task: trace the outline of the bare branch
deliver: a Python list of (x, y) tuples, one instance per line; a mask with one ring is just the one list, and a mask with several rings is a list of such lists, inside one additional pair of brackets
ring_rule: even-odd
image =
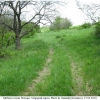
[(7, 26), (10, 30), (14, 30), (12, 26), (11, 28), (11, 26), (6, 24), (7, 23), (1, 22), (0, 23), (1, 25), (5, 25), (6, 28)]
[[(1, 23), (0, 21), (0, 24), (2, 24), (9, 28), (9, 29), (13, 30), (15, 34), (16, 48), (17, 50), (19, 47), (20, 43), (20, 39), (24, 36), (26, 35), (33, 30), (34, 30), (35, 27), (41, 23), (41, 24), (45, 24), (49, 22), (52, 22), (53, 18), (54, 20), (57, 15), (58, 17), (59, 12), (58, 14), (57, 8), (58, 9), (56, 5), (61, 5), (66, 4), (59, 1), (34, 1), (32, 0), (28, 1), (24, 1), (18, 0), (20, 1), (8, 1), (2, 2), (6, 5), (2, 6), (4, 5), (0, 2), (0, 9), (1, 7), (0, 12), (1, 12), (0, 15), (3, 11), (3, 14), (1, 15), (3, 15), (10, 18), (11, 19), (11, 23), (13, 24), (9, 24), (5, 21), (3, 19)], [(29, 12), (32, 12), (31, 13), (32, 14), (27, 16), (31, 16), (29, 17), (31, 18), (27, 21), (24, 21), (24, 24), (23, 22), (21, 18), (22, 18), (22, 16), (26, 14), (27, 15), (28, 11), (26, 10), (31, 9), (33, 10)], [(33, 28), (32, 26), (31, 29), (27, 30), (24, 30), (27, 32), (22, 33), (23, 30), (27, 24), (31, 23), (32, 21), (34, 24)], [(27, 13), (24, 13), (26, 12), (27, 12)]]
[(20, 37), (20, 39), (24, 37), (26, 35), (33, 31), (33, 28), (31, 28), (31, 29), (26, 31), (23, 33), (22, 34)]
[(76, 1), (76, 3), (80, 10), (86, 15), (88, 19), (90, 19), (93, 23), (98, 21), (100, 19), (98, 19), (100, 16), (100, 4), (83, 4), (81, 3), (77, 0)]

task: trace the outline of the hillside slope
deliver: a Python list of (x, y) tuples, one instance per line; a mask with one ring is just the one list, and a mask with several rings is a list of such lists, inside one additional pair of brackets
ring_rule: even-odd
[(66, 96), (79, 95), (77, 96), (86, 95), (100, 95), (100, 85), (99, 80), (100, 76), (99, 71), (100, 73), (100, 65), (99, 61), (100, 57), (100, 41), (95, 39), (91, 33), (93, 31), (93, 27), (88, 29), (84, 29), (80, 30), (75, 29), (63, 30), (55, 32), (47, 32), (39, 33), (33, 38), (34, 37), (28, 38), (26, 38), (22, 40), (22, 49), (19, 51), (13, 51), (13, 46), (9, 47), (10, 53), (10, 57), (4, 59), (0, 59), (0, 69), (1, 67), (0, 74), (0, 95), (2, 96), (7, 95), (11, 96), (18, 95), (30, 95), (35, 96), (33, 95), (42, 96)]

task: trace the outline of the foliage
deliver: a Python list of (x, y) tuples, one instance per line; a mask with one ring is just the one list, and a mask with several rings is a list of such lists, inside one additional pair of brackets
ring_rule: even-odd
[(90, 28), (91, 27), (91, 23), (85, 23), (81, 25), (82, 29)]
[[(36, 23), (31, 22), (29, 23), (23, 27), (21, 34), (23, 34), (29, 30), (31, 32), (25, 36), (25, 38), (29, 38), (35, 34), (35, 33), (40, 32), (42, 32), (40, 30), (40, 26), (35, 24)], [(27, 22), (22, 22), (23, 24)]]
[[(14, 42), (14, 33), (10, 32), (8, 32), (4, 34), (3, 42), (2, 46), (4, 47), (12, 45)], [(1, 42), (1, 37), (0, 40)], [(8, 42), (9, 42), (9, 43), (8, 44)]]
[(58, 16), (57, 18), (56, 16), (56, 18), (52, 24), (50, 25), (50, 29), (51, 31), (55, 30), (68, 29), (71, 25), (72, 27), (72, 24), (70, 20), (66, 18), (62, 18)]
[(100, 21), (96, 23), (95, 26), (95, 34), (96, 38), (100, 38)]
[[(14, 43), (14, 35), (9, 28), (7, 28), (4, 24), (0, 24), (0, 57), (4, 57), (7, 53), (6, 52), (6, 48)], [(11, 25), (11, 18), (5, 16), (1, 16), (0, 18), (0, 22), (2, 20), (6, 20), (4, 21), (10, 25)]]
[(7, 33), (5, 33), (3, 38), (3, 42), (2, 39), (2, 37), (0, 37), (0, 57), (3, 57), (8, 55), (7, 51), (6, 53), (6, 48), (11, 45), (15, 42), (14, 38), (14, 34), (11, 32)]
[(4, 50), (1, 48), (0, 49), (0, 58), (3, 58), (5, 54)]
[(0, 61), (2, 57), (2, 59), (3, 59), (9, 56), (10, 56), (10, 51), (5, 49), (6, 48), (0, 48)]
[(41, 30), (42, 34), (44, 32), (49, 32), (50, 31), (49, 26), (43, 26), (42, 28), (41, 26)]
[(84, 24), (77, 26), (71, 27), (71, 29), (78, 29), (78, 30), (90, 28), (92, 25), (91, 23), (84, 23)]

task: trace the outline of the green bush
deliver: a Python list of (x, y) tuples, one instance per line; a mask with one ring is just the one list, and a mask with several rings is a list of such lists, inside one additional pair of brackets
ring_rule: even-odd
[(10, 51), (5, 49), (6, 48), (0, 48), (0, 58), (2, 58), (6, 57), (10, 55)]
[(3, 24), (2, 25), (2, 21), (5, 21), (8, 26), (12, 26), (11, 22), (12, 24), (12, 18), (8, 17), (3, 15), (4, 16), (0, 16), (0, 23), (1, 21), (0, 26), (0, 58), (4, 57), (7, 53), (5, 52), (7, 51), (5, 51), (7, 47), (14, 43), (14, 33), (10, 30), (12, 29), (10, 29)]
[(64, 29), (69, 29), (70, 26), (72, 26), (72, 24), (70, 20), (66, 18), (62, 18), (58, 16), (58, 17), (55, 18), (54, 22), (50, 25), (49, 29), (52, 31), (54, 31)]
[(41, 27), (41, 32), (49, 32), (50, 31), (49, 26), (45, 26)]
[(91, 23), (84, 23), (84, 24), (77, 26), (72, 27), (72, 29), (78, 29), (79, 30), (89, 28), (92, 26)]
[(87, 29), (85, 28), (90, 28), (91, 27), (91, 23), (85, 23), (80, 26), (84, 29), (84, 28)]
[[(9, 55), (7, 54), (6, 49), (8, 46), (12, 45), (14, 43), (14, 33), (11, 32), (4, 33), (4, 36), (2, 37), (2, 34), (0, 34), (0, 58), (3, 58), (5, 55)], [(2, 39), (2, 38), (4, 38)]]
[[(24, 26), (21, 34), (24, 34), (26, 32), (30, 31), (29, 34), (27, 34), (26, 36), (24, 36), (24, 38), (29, 38), (34, 35), (36, 33), (42, 32), (40, 31), (40, 26), (38, 25), (35, 26), (35, 23), (31, 22), (30, 23)], [(23, 25), (25, 22), (23, 22)], [(31, 31), (30, 30), (31, 30)]]
[(95, 34), (96, 38), (100, 38), (100, 21), (96, 23), (95, 30)]
[[(14, 43), (14, 33), (10, 32), (8, 32), (4, 34), (3, 41), (1, 36), (0, 38), (0, 46), (5, 47), (8, 45), (9, 46)], [(1, 44), (1, 42), (2, 42), (2, 43)]]
[(0, 49), (0, 58), (3, 58), (5, 54), (4, 50), (2, 49)]

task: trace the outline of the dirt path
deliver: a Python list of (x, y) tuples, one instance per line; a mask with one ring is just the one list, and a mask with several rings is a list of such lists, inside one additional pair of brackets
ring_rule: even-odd
[(73, 91), (74, 95), (79, 96), (92, 96), (92, 94), (90, 92), (92, 88), (93, 87), (91, 87), (89, 82), (85, 82), (83, 78), (83, 74), (81, 66), (77, 66), (74, 62), (71, 56), (68, 58), (70, 58), (71, 64), (72, 77), (73, 85)]
[(42, 81), (43, 78), (46, 78), (44, 77), (50, 74), (50, 71), (48, 67), (48, 64), (51, 62), (53, 53), (53, 49), (50, 49), (49, 52), (48, 56), (45, 63), (43, 67), (43, 71), (42, 69), (39, 73), (39, 76), (34, 79), (31, 84), (25, 91), (26, 92), (24, 92), (20, 95), (27, 96), (31, 93), (33, 93), (31, 94), (35, 93), (34, 88), (35, 90), (35, 87), (38, 83)]
[(82, 68), (81, 67), (76, 65), (73, 61), (72, 57), (70, 55), (69, 59), (70, 57), (71, 65), (72, 76), (73, 86), (73, 91), (74, 95), (78, 96), (82, 96), (86, 95), (85, 91), (85, 87), (83, 78), (82, 73)]

